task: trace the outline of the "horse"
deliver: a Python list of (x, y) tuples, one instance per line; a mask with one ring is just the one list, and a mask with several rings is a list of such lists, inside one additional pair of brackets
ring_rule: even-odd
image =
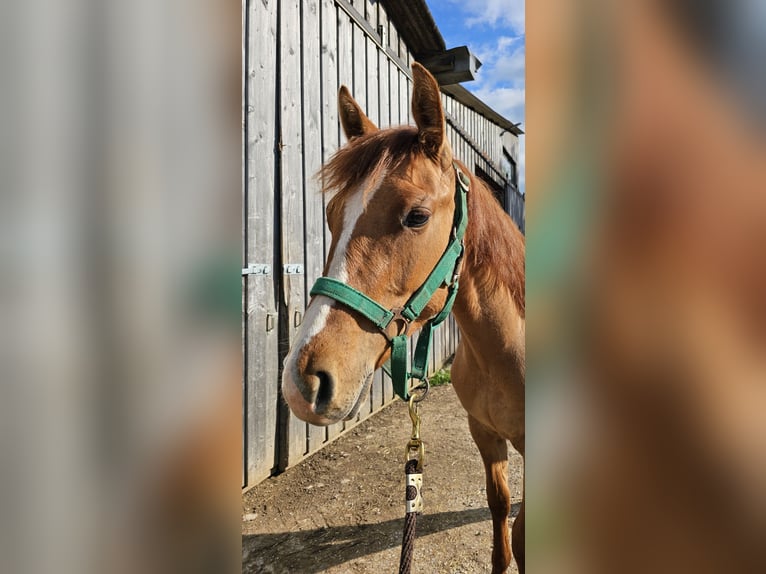
[[(493, 522), (492, 573), (497, 574), (508, 570), (512, 551), (520, 572), (524, 572), (524, 501), (514, 522), (509, 546), (510, 493), (507, 482), (508, 442), (524, 457), (525, 298), (524, 237), (485, 185), (454, 158), (447, 136), (438, 83), (422, 65), (413, 63), (412, 113), (417, 125), (377, 129), (343, 85), (337, 95), (340, 120), (348, 141), (318, 172), (324, 192), (330, 197), (325, 211), (333, 240), (323, 274), (364, 294), (387, 309), (398, 309), (419, 289), (439, 261), (450, 240), (456, 206), (456, 187), (460, 172), (468, 174), (467, 219), (459, 284), (452, 311), (462, 334), (451, 369), (452, 385), (468, 415), (469, 429), (484, 461), (488, 502)], [(374, 371), (391, 356), (390, 337), (364, 315), (322, 293), (311, 298), (302, 325), (285, 359), (281, 391), (291, 411), (299, 418), (317, 426), (353, 419), (368, 393)], [(446, 283), (438, 288), (418, 316), (407, 325), (413, 333), (443, 309), (450, 289)]]

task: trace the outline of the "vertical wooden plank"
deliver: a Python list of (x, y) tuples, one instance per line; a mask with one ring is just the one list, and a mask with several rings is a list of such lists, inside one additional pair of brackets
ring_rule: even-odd
[[(482, 117), (477, 111), (473, 113), (474, 120), (475, 140), (478, 144), (479, 148), (483, 150), (486, 149), (484, 145), (485, 132), (483, 128)], [(482, 169), (484, 169), (483, 162), (482, 163)]]
[[(337, 54), (338, 86), (344, 85), (353, 93), (353, 53), (352, 22), (349, 16), (341, 9), (337, 9)], [(339, 122), (338, 121), (339, 147), (345, 145), (347, 141)], [(343, 421), (333, 426), (339, 427), (344, 430), (353, 426), (354, 421)]]
[(371, 39), (366, 38), (365, 42), (366, 50), (366, 82), (367, 104), (366, 112), (370, 120), (378, 126), (380, 125), (378, 66), (378, 49), (376, 44)]
[(444, 348), (445, 356), (448, 357), (453, 353), (450, 342), (451, 342), (451, 324), (450, 317), (444, 323)]
[(455, 325), (454, 316), (451, 316), (448, 321), (449, 325), (449, 348), (450, 354), (454, 355), (457, 347), (456, 342), (456, 335), (455, 331), (456, 329)]
[[(409, 124), (414, 123), (411, 113), (412, 82), (404, 73), (403, 78), (406, 88), (404, 91), (402, 103), (403, 108), (407, 110), (406, 119), (403, 119), (403, 123)], [(410, 70), (410, 54), (406, 44), (400, 36), (399, 40), (400, 44), (399, 51), (401, 59), (408, 66), (408, 73)]]
[[(353, 92), (353, 53), (352, 30), (352, 23), (348, 15), (340, 9), (337, 9), (337, 51), (338, 83), (339, 87), (344, 84), (349, 90)], [(339, 145), (342, 146), (346, 143), (345, 135), (342, 130), (340, 123), (338, 127), (339, 133)]]
[(500, 163), (499, 159), (500, 159), (496, 153), (495, 138), (496, 133), (494, 124), (488, 118), (484, 118), (486, 145), (486, 153), (496, 164)]
[[(483, 123), (483, 118), (478, 112), (474, 112), (474, 118), (475, 124), (476, 136), (480, 151), (481, 150), (486, 150), (485, 142), (486, 138), (486, 134)], [(477, 152), (478, 161), (484, 171), (487, 172), (487, 167), (480, 154)]]
[(353, 60), (352, 64), (353, 72), (353, 96), (364, 112), (368, 113), (366, 83), (367, 85), (366, 58), (366, 38), (363, 29), (354, 23), (352, 23), (353, 53)]
[(441, 343), (442, 352), (438, 364), (438, 368), (442, 368), (445, 364), (449, 354), (444, 343), (446, 339), (446, 333), (448, 329), (448, 323), (445, 321), (441, 326), (439, 335)]
[[(391, 68), (393, 67), (384, 49), (378, 51), (379, 103), (379, 115), (380, 127), (387, 127), (392, 125), (392, 112), (390, 88)], [(388, 44), (389, 26), (387, 14), (384, 6), (379, 2), (377, 2), (378, 16), (378, 24), (384, 35), (383, 42), (384, 48)], [(381, 369), (381, 383), (382, 393), (381, 400), (384, 405), (390, 402), (394, 397), (392, 384), (390, 378)]]
[(410, 120), (410, 116), (411, 112), (408, 105), (410, 87), (408, 77), (400, 70), (398, 71), (399, 79), (399, 99), (400, 119), (400, 123), (406, 125), (412, 123)]
[[(475, 138), (475, 131), (476, 133), (474, 122), (474, 112), (470, 109), (466, 109), (467, 117), (467, 133), (470, 138)], [(473, 156), (474, 149), (471, 149), (470, 154), (471, 152), (472, 169), (474, 169), (475, 163)]]
[[(471, 117), (471, 110), (464, 106), (464, 113), (465, 123), (464, 125), (465, 133), (470, 136), (472, 132)], [(475, 171), (475, 165), (473, 160), (472, 149), (466, 140), (465, 145), (466, 152), (466, 159), (468, 162), (468, 166), (470, 170)]]
[[(472, 163), (472, 159), (470, 155), (470, 147), (465, 139), (463, 141), (464, 156), (464, 160), (469, 170), (473, 171), (474, 167)], [(468, 121), (468, 109), (461, 104), (460, 106), (461, 110), (462, 117), (462, 121), (461, 125), (463, 129), (465, 134), (469, 134), (470, 128)]]
[(398, 45), (398, 32), (392, 21), (388, 20), (388, 28), (387, 47), (394, 52), (396, 52)]
[[(282, 238), (282, 263), (287, 264), (304, 264), (304, 226), (302, 132), (302, 110), (300, 12), (300, 0), (281, 0), (280, 29), (280, 96), (281, 154), (280, 158)], [(305, 275), (283, 275), (283, 292), (286, 314), (281, 320), (289, 344), (293, 343), (305, 309)], [(286, 451), (280, 454), (281, 466), (286, 467), (301, 459), (307, 452), (307, 425), (296, 417), (283, 404), (282, 414), (286, 423), (282, 442)]]
[(276, 7), (274, 3), (251, 2), (246, 5), (245, 63), (245, 186), (245, 229), (244, 264), (260, 263), (271, 265), (273, 275), (250, 275), (243, 278), (245, 298), (245, 375), (243, 399), (243, 452), (245, 467), (245, 486), (252, 485), (267, 477), (275, 465), (277, 418), (279, 400), (277, 311), (275, 294), (274, 227), (275, 208), (274, 151), (277, 138), (275, 120), (276, 92), (276, 65), (275, 48), (277, 44)]
[[(463, 139), (461, 135), (462, 161), (465, 163), (469, 170), (473, 171), (473, 166), (471, 165), (470, 158), (468, 154), (468, 147), (464, 138)], [(467, 133), (466, 110), (465, 106), (459, 103), (458, 102), (459, 120), (459, 124), (464, 133)]]
[(436, 365), (440, 355), (438, 342), (439, 338), (440, 326), (434, 330), (432, 341), (431, 355), (429, 358), (429, 362), (428, 371), (429, 375), (435, 373)]
[(471, 136), (474, 142), (479, 142), (481, 138), (480, 128), (479, 123), (479, 115), (473, 110), (471, 110)]
[[(353, 96), (364, 112), (372, 119), (371, 114), (372, 107), (369, 102), (367, 86), (368, 82), (368, 49), (367, 44), (368, 40), (363, 29), (359, 25), (352, 24), (353, 38)], [(372, 389), (370, 389), (370, 393), (362, 404), (357, 419), (359, 421), (363, 419), (371, 413), (373, 409), (372, 394)], [(358, 9), (362, 14), (365, 11), (364, 0), (359, 0), (358, 5)]]
[[(455, 101), (453, 114), (456, 120), (458, 127), (462, 129), (462, 112), (461, 105)], [(463, 145), (462, 137), (458, 133), (459, 145), (459, 157), (462, 162), (466, 163), (465, 151)]]
[(450, 318), (450, 323), (451, 327), (450, 332), (451, 336), (450, 341), (451, 352), (454, 354), (456, 352), (458, 344), (458, 329), (456, 321), (453, 315)]
[[(321, 58), (322, 118), (322, 150), (323, 162), (327, 162), (339, 146), (339, 123), (337, 109), (338, 77), (338, 8), (333, 0), (321, 0), (320, 12), (321, 28)], [(326, 219), (326, 213), (323, 213), (324, 229), (324, 260), (327, 260), (331, 243), (331, 236)], [(337, 423), (327, 427), (327, 438), (331, 439), (337, 436), (343, 429), (343, 423)], [(323, 196), (323, 205), (326, 210), (326, 202)]]
[(450, 342), (451, 342), (451, 330), (452, 326), (450, 320), (445, 320), (444, 325), (445, 330), (444, 333), (444, 338), (445, 352), (447, 359), (453, 353)]
[(401, 125), (399, 105), (399, 69), (392, 63), (389, 64), (389, 96), (390, 118), (390, 125), (395, 126)]
[[(402, 118), (402, 114), (400, 108), (400, 102), (399, 93), (401, 88), (400, 83), (400, 72), (397, 66), (392, 63), (390, 65), (390, 91), (391, 113), (391, 125), (402, 125), (404, 122)], [(398, 32), (392, 21), (389, 21), (389, 29), (388, 46), (391, 51), (396, 54), (398, 50), (399, 42), (399, 37)]]
[[(314, 177), (323, 162), (322, 147), (321, 114), (323, 110), (321, 100), (320, 17), (319, 19), (320, 0), (305, 0), (301, 3), (302, 11), (301, 46), (303, 141), (304, 182), (305, 230), (305, 290), (304, 299), (307, 305), (310, 298), (309, 292), (316, 279), (322, 275), (325, 260), (324, 241), (324, 206), (318, 183)], [(326, 428), (308, 424), (308, 452), (316, 451), (326, 440), (327, 434)]]
[[(469, 124), (470, 122), (469, 136), (475, 141), (476, 136), (477, 132), (476, 125), (476, 113), (472, 110), (468, 109), (469, 117)], [(475, 150), (472, 146), (470, 149), (471, 159), (471, 169), (475, 169), (477, 162), (478, 158)]]
[[(390, 79), (390, 74), (389, 69), (390, 63), (389, 59), (384, 50), (378, 50), (379, 92), (379, 111), (380, 127), (386, 127), (391, 125), (390, 108), (390, 95), (389, 91)], [(378, 1), (378, 21), (380, 29), (384, 30), (384, 34), (387, 35), (388, 25), (387, 15), (382, 4)], [(384, 45), (388, 38), (384, 38)]]
[(458, 344), (459, 336), (457, 323), (453, 315), (450, 320), (451, 320), (451, 350), (453, 354), (456, 352)]
[(485, 118), (485, 126), (487, 134), (487, 154), (495, 163), (499, 164), (499, 158), (496, 152), (496, 137), (495, 124), (489, 120)]
[(443, 333), (442, 337), (444, 353), (444, 361), (452, 354), (449, 344), (451, 324), (449, 320), (445, 320), (443, 324)]
[(481, 134), (481, 142), (479, 146), (484, 152), (486, 154), (490, 154), (489, 143), (489, 123), (485, 117), (481, 115), (477, 114), (479, 119), (479, 130)]
[[(367, 114), (369, 118), (375, 125), (380, 126), (379, 77), (379, 50), (376, 44), (369, 38), (365, 38), (366, 50), (366, 79), (367, 101)], [(370, 408), (373, 413), (384, 404), (383, 387), (383, 372), (379, 369), (374, 375), (370, 391)], [(373, 27), (377, 29), (377, 17), (371, 0), (366, 1), (367, 16)]]
[(450, 352), (447, 344), (448, 340), (449, 323), (446, 321), (442, 324), (441, 331), (440, 339), (441, 347), (441, 364), (442, 366), (451, 353)]

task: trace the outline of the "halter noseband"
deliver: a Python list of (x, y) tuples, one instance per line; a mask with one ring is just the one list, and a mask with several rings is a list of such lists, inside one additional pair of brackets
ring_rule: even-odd
[[(361, 314), (375, 325), (392, 345), (390, 373), (394, 391), (405, 402), (409, 396), (408, 380), (412, 378), (421, 380), (425, 379), (434, 328), (444, 321), (452, 309), (459, 287), (458, 282), (464, 249), (464, 239), (468, 218), (467, 207), (468, 177), (453, 163), (456, 174), (455, 209), (450, 240), (442, 256), (424, 282), (401, 308), (387, 309), (363, 293), (336, 279), (329, 277), (318, 277), (309, 295), (325, 295)], [(411, 372), (407, 372), (407, 344), (410, 324), (418, 318), (434, 294), (442, 285), (448, 286), (448, 296), (442, 310), (424, 324), (416, 347)], [(390, 324), (399, 322), (403, 324), (392, 337), (388, 331)]]

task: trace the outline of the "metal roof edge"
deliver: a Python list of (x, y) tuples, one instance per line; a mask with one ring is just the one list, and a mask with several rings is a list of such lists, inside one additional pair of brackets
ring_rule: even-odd
[(520, 129), (519, 124), (515, 124), (491, 108), (463, 86), (459, 84), (441, 86), (441, 91), (446, 94), (456, 99), (464, 105), (480, 114), (498, 125), (505, 130), (518, 136), (524, 134), (524, 131)]
[(380, 0), (386, 9), (389, 20), (393, 22), (398, 32), (416, 58), (444, 51), (447, 46), (434, 20), (425, 0)]

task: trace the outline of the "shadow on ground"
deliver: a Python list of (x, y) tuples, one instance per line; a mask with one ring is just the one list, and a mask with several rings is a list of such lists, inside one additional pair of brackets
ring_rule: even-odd
[[(322, 528), (302, 531), (243, 536), (243, 574), (267, 573), (271, 574), (296, 573), (315, 574), (355, 559), (400, 545), (403, 525), (403, 518), (378, 523)], [(427, 514), (419, 517), (417, 523), (417, 536), (421, 537), (490, 519), (489, 508), (483, 508)], [(515, 502), (512, 506), (511, 516), (516, 517), (520, 504)]]

